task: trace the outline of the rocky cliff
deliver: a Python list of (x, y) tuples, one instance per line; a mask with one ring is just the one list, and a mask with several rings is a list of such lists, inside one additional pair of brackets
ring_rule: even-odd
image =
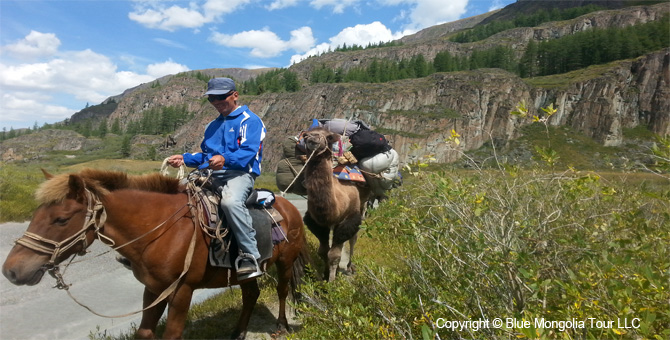
[[(404, 80), (381, 84), (348, 83), (344, 84), (319, 84), (295, 93), (272, 93), (242, 99), (251, 109), (262, 117), (268, 129), (265, 159), (272, 169), (281, 157), (280, 142), (308, 127), (312, 118), (341, 118), (362, 119), (386, 135), (405, 163), (427, 154), (434, 154), (438, 162), (450, 162), (459, 158), (460, 152), (476, 149), (490, 141), (502, 146), (509, 140), (519, 137), (519, 127), (531, 122), (509, 115), (518, 102), (525, 101), (534, 112), (553, 103), (559, 112), (549, 121), (553, 125), (566, 125), (608, 146), (617, 146), (623, 142), (622, 129), (643, 125), (657, 134), (670, 135), (670, 48), (630, 61), (624, 61), (577, 71), (584, 80), (564, 81), (559, 86), (549, 77), (537, 78), (532, 85), (513, 74), (496, 69), (487, 69), (468, 72), (440, 73), (425, 78)], [(216, 112), (204, 101), (196, 99), (193, 108), (201, 113), (192, 124), (181, 127), (175, 134), (176, 145), (171, 150), (196, 151), (206, 123), (216, 116)], [(444, 142), (453, 128), (462, 136), (459, 151)], [(188, 91), (182, 96), (192, 102), (202, 89), (189, 96)], [(168, 83), (160, 98), (167, 98)], [(174, 91), (181, 97), (183, 89)], [(560, 76), (570, 79), (574, 74)], [(155, 96), (145, 100), (159, 100)]]
[(567, 125), (608, 146), (620, 145), (623, 141), (622, 129), (643, 125), (658, 134), (665, 135), (670, 134), (670, 76), (669, 72), (670, 48), (634, 60), (615, 63), (609, 66), (577, 71), (595, 73), (591, 78), (566, 83), (559, 87), (534, 86), (514, 75), (497, 69), (488, 69), (469, 72), (443, 73), (420, 79), (403, 80), (384, 84), (338, 84), (313, 86), (295, 94), (267, 94), (254, 99), (248, 105), (264, 118), (269, 131), (268, 154), (266, 158), (274, 165), (278, 159), (280, 140), (307, 127), (311, 118), (344, 118), (361, 119), (387, 134), (391, 143), (401, 156), (401, 162), (409, 162), (428, 153), (441, 162), (455, 161), (460, 154), (444, 142), (453, 128), (462, 136), (461, 151), (477, 149), (490, 140), (499, 144), (518, 137), (520, 126), (530, 122), (509, 115), (519, 101), (528, 102), (532, 113), (553, 103), (559, 112), (549, 121), (553, 125)]

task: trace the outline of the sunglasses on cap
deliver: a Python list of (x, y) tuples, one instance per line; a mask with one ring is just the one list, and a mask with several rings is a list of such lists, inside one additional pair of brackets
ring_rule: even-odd
[(219, 95), (209, 95), (208, 97), (208, 101), (211, 102), (225, 100), (232, 95), (235, 91), (233, 90), (228, 93)]

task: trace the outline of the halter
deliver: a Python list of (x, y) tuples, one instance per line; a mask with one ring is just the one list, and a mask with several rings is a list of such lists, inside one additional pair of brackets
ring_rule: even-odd
[[(88, 243), (86, 240), (86, 233), (92, 226), (98, 238), (101, 242), (114, 245), (114, 241), (100, 232), (106, 220), (106, 212), (99, 198), (87, 189), (84, 190), (87, 198), (87, 208), (86, 219), (82, 228), (77, 232), (64, 240), (59, 242), (48, 239), (34, 233), (26, 231), (22, 237), (14, 242), (37, 252), (43, 253), (51, 256), (50, 260), (43, 266), (47, 268), (52, 268), (56, 267), (56, 261), (61, 255), (81, 241), (83, 244), (83, 250), (77, 254), (81, 256), (85, 254)], [(95, 217), (99, 214), (99, 218)], [(107, 242), (103, 241), (104, 238)]]

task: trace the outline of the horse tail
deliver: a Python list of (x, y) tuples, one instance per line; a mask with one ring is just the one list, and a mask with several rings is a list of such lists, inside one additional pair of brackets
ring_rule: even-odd
[(299, 253), (293, 264), (292, 276), (290, 280), (291, 294), (293, 301), (297, 302), (301, 300), (301, 295), (299, 290), (304, 278), (314, 266), (310, 253), (307, 241), (303, 229), (301, 240), (298, 242), (302, 242), (301, 248)]

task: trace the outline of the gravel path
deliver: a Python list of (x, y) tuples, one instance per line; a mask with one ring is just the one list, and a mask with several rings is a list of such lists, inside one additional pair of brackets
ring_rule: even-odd
[[(77, 304), (63, 291), (51, 287), (56, 283), (53, 278), (46, 273), (41, 282), (34, 286), (15, 286), (3, 277), (0, 277), (0, 339), (6, 340), (19, 339), (88, 339), (88, 334), (106, 331), (108, 335), (126, 332), (134, 324), (139, 325), (140, 314), (122, 318), (112, 319), (96, 316)], [(70, 291), (80, 301), (99, 313), (107, 315), (116, 315), (141, 310), (143, 286), (136, 280), (130, 271), (121, 266), (114, 258), (116, 253), (110, 252), (102, 256), (94, 257), (110, 249), (96, 241), (89, 249), (90, 253), (84, 257), (85, 261), (71, 265), (64, 275), (66, 282), (72, 284)], [(29, 222), (0, 224), (0, 258), (3, 262), (16, 239), (20, 237), (27, 228)], [(195, 291), (192, 303), (198, 303), (224, 289), (202, 289)], [(306, 209), (306, 201), (298, 198), (290, 199), (303, 214)]]

